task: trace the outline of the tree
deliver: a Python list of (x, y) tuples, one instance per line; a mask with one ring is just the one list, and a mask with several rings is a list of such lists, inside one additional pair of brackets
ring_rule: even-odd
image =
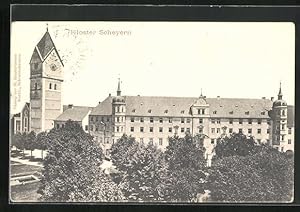
[(41, 156), (43, 160), (44, 158), (43, 153), (47, 148), (47, 144), (49, 141), (48, 142), (48, 137), (46, 132), (42, 132), (38, 134), (37, 134), (35, 142), (36, 146), (37, 144), (37, 149), (40, 149), (41, 151)]
[(25, 149), (30, 150), (31, 152), (31, 158), (32, 156), (32, 151), (37, 148), (37, 145), (35, 141), (36, 141), (36, 135), (34, 131), (32, 131), (28, 134), (24, 134)]
[(118, 171), (121, 172), (126, 172), (127, 170), (128, 165), (131, 161), (132, 155), (135, 154), (136, 151), (139, 147), (139, 143), (137, 142), (136, 141), (134, 137), (128, 136), (125, 133), (119, 140), (112, 145), (111, 152), (111, 157), (112, 163), (118, 166)]
[(25, 143), (26, 135), (25, 133), (21, 134), (22, 133), (17, 133), (13, 135), (12, 140), (12, 145), (15, 145), (17, 149), (22, 150), (22, 153), (24, 157), (25, 155), (24, 151), (25, 149)]
[(163, 198), (160, 191), (161, 188), (159, 187), (161, 180), (160, 175), (163, 164), (164, 159), (163, 154), (155, 145), (151, 144), (145, 145), (137, 143), (134, 138), (124, 135), (117, 143), (113, 145), (111, 153), (112, 160), (116, 167), (119, 172), (119, 176), (115, 177), (122, 187), (123, 194), (130, 200), (139, 201), (153, 201), (162, 200)]
[(191, 135), (187, 134), (184, 138), (180, 138), (176, 136), (169, 138), (169, 144), (166, 149), (165, 155), (166, 161), (168, 165), (167, 170), (167, 174), (162, 182), (164, 189), (164, 193), (166, 200), (175, 201), (190, 201), (196, 197), (200, 193), (204, 193), (204, 179), (206, 178), (205, 169), (206, 171), (205, 165), (204, 152), (205, 150), (203, 146), (202, 137), (198, 136), (192, 137)]
[(20, 143), (22, 139), (22, 134), (18, 133), (14, 134), (13, 134), (11, 138), (11, 146), (14, 146), (18, 149), (20, 149)]
[(211, 199), (214, 201), (237, 202), (275, 202), (282, 201), (284, 202), (292, 200), (293, 192), (293, 172), (294, 168), (293, 163), (293, 159), (285, 153), (281, 153), (271, 148), (263, 148), (261, 151), (252, 155), (242, 156), (233, 156), (225, 157), (216, 161), (211, 168), (209, 172), (208, 182), (208, 186), (211, 192)]
[(38, 191), (42, 196), (42, 200), (63, 202), (68, 201), (101, 201), (122, 200), (123, 196), (119, 188), (108, 176), (104, 174), (100, 167), (103, 161), (104, 155), (100, 146), (92, 140), (92, 136), (84, 132), (81, 126), (77, 123), (68, 120), (64, 128), (53, 129), (47, 134), (48, 146), (48, 153), (44, 161), (44, 168), (42, 172), (41, 186)]
[(215, 152), (217, 157), (220, 158), (237, 155), (240, 156), (245, 156), (253, 154), (257, 152), (258, 151), (257, 146), (253, 137), (248, 137), (245, 135), (241, 133), (232, 133), (234, 134), (220, 138), (217, 139), (217, 144), (215, 148)]

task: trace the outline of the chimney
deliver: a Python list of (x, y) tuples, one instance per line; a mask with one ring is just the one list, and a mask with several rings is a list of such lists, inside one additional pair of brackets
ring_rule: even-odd
[(109, 93), (109, 96), (111, 96), (111, 93)]
[(262, 99), (266, 99), (266, 97), (262, 97)]
[(274, 99), (274, 97), (271, 97), (271, 101), (275, 100)]
[(217, 99), (220, 99), (220, 96), (217, 96)]
[(102, 101), (97, 102), (100, 104), (101, 102)]
[(69, 104), (68, 107), (68, 109), (72, 109), (73, 108), (73, 104)]

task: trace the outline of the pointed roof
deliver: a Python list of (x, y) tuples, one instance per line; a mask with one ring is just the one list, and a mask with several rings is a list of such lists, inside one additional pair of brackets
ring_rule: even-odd
[(42, 62), (43, 61), (46, 59), (53, 49), (54, 50), (55, 50), (63, 66), (63, 63), (53, 41), (47, 27), (47, 30), (43, 37), (41, 39), (36, 46), (32, 57), (32, 59), (34, 55), (38, 54), (38, 55)]
[(202, 87), (201, 89), (201, 93), (199, 97), (195, 102), (193, 105), (194, 106), (200, 106), (207, 105), (207, 101), (205, 100), (205, 96), (203, 96), (202, 91)]
[(90, 114), (91, 115), (104, 115), (104, 116), (108, 115), (112, 115), (112, 101), (113, 97), (112, 96), (108, 96), (105, 100), (101, 102), (94, 108)]
[(118, 78), (118, 85), (117, 92), (117, 96), (120, 96), (121, 94), (120, 82), (120, 78)]
[(204, 95), (203, 97), (201, 92), (201, 96), (197, 99), (193, 105), (194, 106), (202, 106), (207, 105), (207, 101), (205, 100)]
[(45, 58), (53, 48), (55, 48), (54, 44), (48, 31), (46, 31), (46, 32), (42, 38), (37, 45), (39, 51), (43, 59), (45, 59)]
[(282, 100), (283, 95), (282, 92), (281, 87), (281, 83), (280, 81), (280, 86), (278, 96), (278, 100)]

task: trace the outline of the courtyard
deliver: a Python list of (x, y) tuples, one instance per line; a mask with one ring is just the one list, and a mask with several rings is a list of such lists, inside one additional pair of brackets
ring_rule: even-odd
[(32, 159), (30, 156), (31, 155), (30, 151), (25, 150), (23, 155), (22, 151), (12, 150), (11, 156), (10, 167), (10, 186), (11, 194), (10, 198), (12, 202), (32, 202), (37, 201), (40, 196), (37, 192), (40, 185), (40, 179), (42, 168), (43, 168), (41, 160), (41, 150), (34, 150)]

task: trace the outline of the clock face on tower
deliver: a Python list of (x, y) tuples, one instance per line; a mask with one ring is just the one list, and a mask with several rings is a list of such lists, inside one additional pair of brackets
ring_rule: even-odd
[(55, 64), (51, 64), (50, 67), (52, 71), (56, 71), (57, 70), (57, 66)]

